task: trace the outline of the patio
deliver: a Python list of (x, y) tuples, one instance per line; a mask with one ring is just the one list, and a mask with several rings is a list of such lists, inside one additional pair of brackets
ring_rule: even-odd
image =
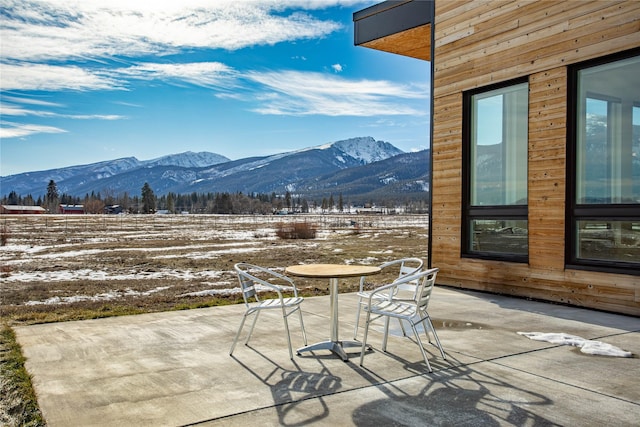
[[(640, 318), (442, 287), (437, 287), (429, 310), (448, 358), (444, 362), (435, 346), (427, 346), (434, 372), (429, 375), (417, 345), (402, 337), (396, 322), (386, 353), (380, 352), (382, 322), (371, 328), (369, 341), (375, 349), (365, 355), (365, 368), (358, 366), (359, 350), (353, 349), (348, 363), (327, 351), (308, 353), (289, 359), (281, 318), (275, 313), (263, 313), (248, 347), (239, 343), (232, 358), (227, 354), (244, 307), (229, 306), (15, 328), (48, 426), (181, 425), (230, 426), (257, 423), (264, 425), (518, 425), (636, 425), (640, 415), (640, 358)], [(562, 332), (602, 341), (634, 353), (633, 359), (587, 355), (575, 348), (534, 341), (518, 335), (517, 331)], [(309, 342), (327, 338), (329, 323), (329, 297), (307, 298), (302, 306)], [(340, 338), (352, 339), (356, 294), (340, 294)], [(303, 345), (297, 318), (289, 319), (294, 347)]]

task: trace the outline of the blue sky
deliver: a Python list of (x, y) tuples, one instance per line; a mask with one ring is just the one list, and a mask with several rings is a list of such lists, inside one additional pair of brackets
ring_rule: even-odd
[(0, 90), (0, 176), (134, 156), (141, 160), (187, 151), (209, 151), (234, 159), (279, 153), (359, 136), (371, 136), (409, 152), (429, 147), (429, 62), (354, 46), (352, 14), (379, 1), (287, 0), (183, 0), (179, 1), (85, 0), (0, 0)]

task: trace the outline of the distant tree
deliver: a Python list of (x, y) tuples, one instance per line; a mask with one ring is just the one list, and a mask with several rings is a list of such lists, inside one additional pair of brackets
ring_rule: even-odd
[(175, 195), (172, 193), (168, 193), (166, 197), (166, 206), (167, 210), (171, 213), (174, 213), (175, 211)]
[(338, 208), (340, 212), (343, 212), (344, 208), (342, 192), (341, 194), (340, 192), (339, 197), (338, 204)]
[(132, 213), (140, 213), (140, 198), (137, 196), (133, 196), (131, 201), (131, 205), (129, 208), (129, 212)]
[(116, 192), (114, 189), (110, 188), (107, 188), (103, 189), (103, 195), (102, 199), (105, 205), (111, 205), (116, 204), (116, 198), (115, 196)]
[(52, 178), (47, 185), (47, 190), (45, 200), (46, 207), (50, 213), (57, 213), (58, 209), (59, 200), (59, 196), (57, 186), (54, 180)]
[(99, 214), (104, 213), (105, 203), (101, 200), (97, 198), (88, 198), (84, 200), (83, 205), (85, 213), (90, 214)]
[(119, 196), (118, 199), (117, 204), (119, 204), (123, 210), (124, 211), (128, 211), (129, 209), (130, 202), (129, 193), (125, 192)]
[(291, 210), (292, 204), (292, 197), (290, 192), (288, 191), (286, 191), (285, 196), (285, 202), (287, 209)]
[(156, 199), (154, 193), (149, 184), (146, 181), (141, 190), (142, 206), (142, 213), (147, 214), (154, 213), (156, 206)]
[(19, 202), (20, 198), (16, 192), (15, 191), (11, 191), (8, 196), (6, 200), (6, 204), (12, 205), (16, 205), (20, 204)]

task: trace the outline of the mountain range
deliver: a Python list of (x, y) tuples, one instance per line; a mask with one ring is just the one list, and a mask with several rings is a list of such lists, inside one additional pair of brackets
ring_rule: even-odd
[(2, 197), (13, 191), (22, 196), (29, 194), (36, 198), (45, 195), (49, 180), (55, 180), (59, 193), (82, 197), (89, 193), (139, 194), (144, 183), (148, 183), (156, 195), (220, 192), (283, 194), (288, 191), (298, 197), (317, 198), (340, 193), (354, 200), (379, 200), (383, 198), (426, 198), (429, 179), (428, 151), (406, 153), (389, 143), (369, 137), (358, 137), (281, 154), (232, 160), (217, 154), (205, 152), (186, 152), (144, 161), (131, 157), (84, 165), (24, 173), (0, 177), (0, 185)]

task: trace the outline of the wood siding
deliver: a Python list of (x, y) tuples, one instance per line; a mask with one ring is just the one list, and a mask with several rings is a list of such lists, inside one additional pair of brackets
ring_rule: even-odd
[[(438, 283), (560, 302), (640, 316), (640, 276), (565, 269), (565, 228), (568, 65), (640, 46), (640, 1), (459, 1), (435, 0), (434, 85), (432, 247), (432, 265), (440, 268)], [(529, 78), (529, 150), (528, 154), (529, 264), (461, 258), (462, 166), (462, 91), (524, 76)]]

